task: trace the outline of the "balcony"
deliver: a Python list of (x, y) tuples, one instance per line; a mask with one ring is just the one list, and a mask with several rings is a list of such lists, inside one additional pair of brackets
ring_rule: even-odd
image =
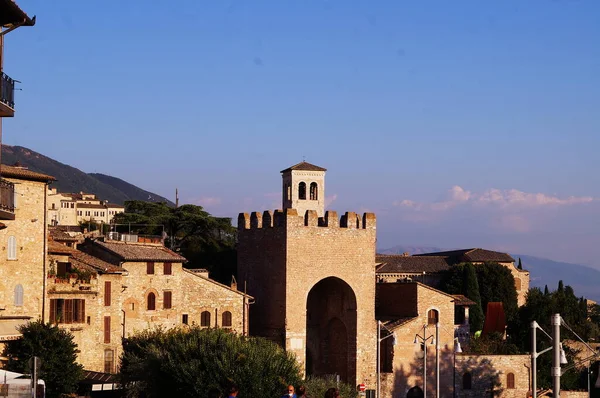
[(14, 203), (14, 184), (4, 179), (0, 179), (0, 220), (15, 220)]
[(14, 117), (14, 95), (15, 81), (3, 72), (1, 72), (0, 77), (1, 90), (0, 91), (0, 117)]

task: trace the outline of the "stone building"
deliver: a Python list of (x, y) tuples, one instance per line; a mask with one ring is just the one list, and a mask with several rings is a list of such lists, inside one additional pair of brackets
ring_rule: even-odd
[(375, 214), (367, 213), (360, 216), (352, 212), (345, 213), (340, 219), (335, 211), (324, 211), (324, 183), (325, 169), (303, 162), (282, 171), (283, 183), (283, 210), (247, 213), (238, 216), (238, 281), (246, 284), (249, 294), (255, 297), (250, 324), (250, 334), (268, 337), (296, 355), (304, 371), (309, 375), (338, 374), (343, 380), (352, 384), (363, 382), (374, 386), (376, 351), (376, 326), (374, 310), (375, 290), (375, 269), (374, 265), (376, 230)]
[(48, 276), (48, 319), (69, 330), (74, 336), (80, 350), (78, 361), (89, 371), (112, 373), (116, 372), (117, 360), (122, 352), (121, 339), (137, 332), (151, 328), (160, 327), (170, 328), (194, 324), (204, 327), (222, 327), (244, 335), (248, 332), (248, 308), (251, 298), (242, 292), (213, 281), (205, 270), (188, 270), (183, 268), (184, 258), (159, 244), (122, 242), (116, 241), (88, 240), (77, 250), (54, 241), (49, 242), (49, 268), (52, 272)]
[(107, 224), (111, 223), (115, 215), (119, 213), (123, 213), (125, 209), (123, 205), (109, 203), (106, 201), (98, 199), (95, 194), (81, 192), (77, 193), (61, 193), (54, 188), (48, 190), (48, 198), (47, 202), (48, 214), (48, 221), (49, 225), (58, 226), (75, 226), (87, 221)]
[(12, 339), (21, 336), (15, 328), (31, 319), (35, 320), (42, 317), (44, 302), (46, 225), (44, 200), (47, 185), (52, 181), (53, 177), (21, 168), (2, 165), (1, 171), (2, 179), (0, 183), (9, 184), (12, 207), (2, 209), (2, 219), (0, 226), (0, 304), (0, 340)]
[(509, 254), (478, 248), (410, 255), (406, 253), (399, 255), (377, 255), (377, 282), (395, 282), (399, 280), (408, 279), (419, 281), (435, 287), (439, 287), (446, 272), (454, 265), (467, 262), (477, 265), (485, 263), (498, 263), (510, 270), (515, 280), (515, 286), (519, 306), (525, 305), (526, 295), (529, 289), (530, 276), (528, 271), (519, 269), (515, 266), (515, 261)]

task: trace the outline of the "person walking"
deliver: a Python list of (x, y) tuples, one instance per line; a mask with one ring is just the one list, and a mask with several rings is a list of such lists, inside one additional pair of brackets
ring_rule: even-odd
[(293, 385), (288, 385), (286, 394), (284, 394), (282, 398), (297, 398), (297, 396), (295, 393), (295, 389)]
[(237, 397), (238, 393), (239, 392), (237, 387), (235, 386), (231, 386), (229, 390), (229, 393), (228, 398), (233, 398)]
[(298, 389), (297, 394), (298, 398), (308, 398), (308, 396), (306, 392), (306, 387), (304, 386), (300, 386)]

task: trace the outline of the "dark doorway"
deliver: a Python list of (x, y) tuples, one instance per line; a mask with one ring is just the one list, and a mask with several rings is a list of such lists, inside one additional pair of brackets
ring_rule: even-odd
[(355, 384), (356, 372), (356, 331), (357, 327), (356, 306), (356, 297), (351, 287), (340, 278), (330, 277), (320, 281), (310, 290), (307, 300), (307, 332), (306, 355), (306, 371), (308, 375), (322, 376), (327, 375), (339, 375), (340, 379), (351, 384)]
[(416, 386), (409, 390), (406, 396), (408, 398), (422, 398), (424, 397), (424, 393), (422, 389), (420, 387)]

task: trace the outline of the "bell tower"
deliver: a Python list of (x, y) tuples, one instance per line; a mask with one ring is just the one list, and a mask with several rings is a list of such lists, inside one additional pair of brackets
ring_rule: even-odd
[(283, 184), (282, 199), (282, 204), (284, 211), (289, 208), (297, 210), (298, 215), (304, 216), (307, 210), (312, 210), (316, 211), (318, 217), (323, 217), (325, 213), (325, 175), (326, 169), (304, 161), (281, 171)]

